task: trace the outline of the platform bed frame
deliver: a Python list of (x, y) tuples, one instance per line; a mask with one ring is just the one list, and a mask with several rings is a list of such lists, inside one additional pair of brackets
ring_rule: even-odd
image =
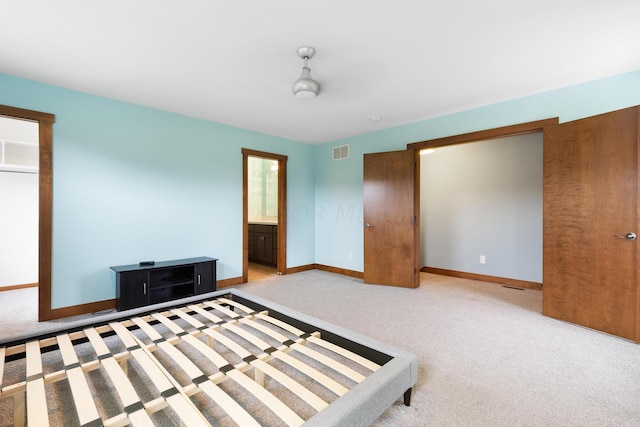
[(107, 426), (173, 424), (192, 426), (223, 425), (368, 426), (401, 397), (409, 406), (412, 388), (417, 380), (417, 358), (409, 353), (235, 289), (231, 289), (140, 309), (113, 313), (65, 325), (64, 329), (53, 329), (30, 336), (16, 336), (0, 341), (0, 404), (13, 406), (13, 425), (56, 425)]

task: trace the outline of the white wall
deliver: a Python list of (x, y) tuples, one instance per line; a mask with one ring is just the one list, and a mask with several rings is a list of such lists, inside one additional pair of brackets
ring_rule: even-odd
[[(431, 267), (542, 283), (542, 148), (542, 133), (521, 136), (459, 145), (437, 149), (431, 154), (421, 156), (421, 266)], [(486, 256), (486, 264), (480, 264), (480, 255)]]
[(0, 139), (32, 143), (38, 143), (38, 124), (35, 122), (10, 118), (8, 117), (0, 116)]
[(2, 207), (0, 211), (0, 286), (26, 284), (38, 282), (38, 175), (30, 173), (0, 172), (0, 198)]
[[(38, 282), (38, 203), (39, 199), (38, 174), (32, 173), (9, 172), (0, 170), (0, 287), (12, 285), (30, 284)], [(33, 122), (0, 117), (0, 139), (5, 140), (34, 143), (38, 143), (38, 124)]]

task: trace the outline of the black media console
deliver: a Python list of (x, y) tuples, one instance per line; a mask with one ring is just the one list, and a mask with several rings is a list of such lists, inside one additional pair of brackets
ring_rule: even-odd
[(116, 307), (119, 311), (215, 291), (216, 287), (216, 263), (217, 259), (204, 257), (158, 262), (152, 264), (146, 263), (110, 267), (116, 274)]

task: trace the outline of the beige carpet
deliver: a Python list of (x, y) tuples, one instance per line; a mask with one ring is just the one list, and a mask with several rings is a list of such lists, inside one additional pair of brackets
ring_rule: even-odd
[[(398, 401), (376, 422), (376, 426), (640, 426), (640, 345), (541, 316), (541, 291), (509, 289), (496, 285), (422, 273), (420, 289), (406, 289), (366, 285), (360, 280), (315, 270), (284, 276), (274, 276), (239, 286), (243, 290), (418, 354), (420, 366), (418, 383), (414, 390), (411, 408)], [(35, 290), (0, 292), (0, 336), (15, 330), (24, 332), (48, 326), (36, 323)], [(65, 320), (55, 322), (64, 326)]]
[(407, 408), (399, 401), (376, 422), (377, 426), (640, 426), (640, 345), (543, 316), (541, 291), (508, 289), (497, 285), (421, 273), (421, 288), (407, 289), (367, 285), (358, 280), (320, 271), (311, 271), (295, 275), (281, 276), (240, 286), (244, 290), (415, 353), (419, 358), (419, 380), (413, 394), (412, 406)]

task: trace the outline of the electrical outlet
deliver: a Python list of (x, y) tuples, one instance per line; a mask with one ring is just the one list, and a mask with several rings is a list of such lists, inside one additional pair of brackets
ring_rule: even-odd
[(348, 257), (349, 259), (353, 259), (353, 251), (349, 251), (348, 253)]
[(480, 255), (479, 260), (480, 264), (486, 264), (486, 256), (482, 255)]

